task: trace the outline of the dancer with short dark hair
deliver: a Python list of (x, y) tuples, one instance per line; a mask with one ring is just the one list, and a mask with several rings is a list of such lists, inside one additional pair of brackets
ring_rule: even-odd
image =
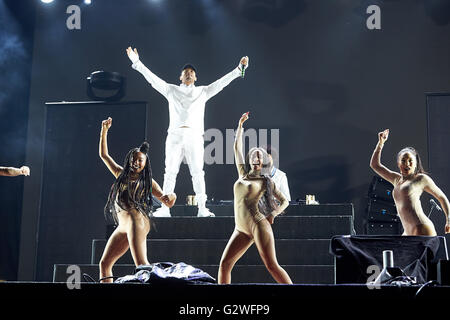
[(392, 171), (386, 167), (381, 162), (381, 152), (383, 147), (389, 136), (389, 128), (378, 133), (379, 141), (371, 157), (370, 166), (375, 172), (394, 186), (393, 192), (393, 196), (402, 225), (404, 229), (404, 235), (412, 235), (437, 236), (433, 222), (427, 217), (423, 211), (420, 200), (420, 196), (424, 191), (435, 197), (440, 203), (446, 215), (446, 220), (445, 233), (450, 233), (450, 227), (449, 212), (450, 204), (448, 199), (439, 187), (434, 182), (430, 176), (426, 174), (423, 168), (419, 153), (413, 147), (408, 147), (401, 150), (397, 155), (397, 163), (400, 173)]
[(102, 121), (102, 126), (99, 147), (99, 153), (100, 157), (116, 179), (110, 191), (105, 209), (105, 215), (112, 218), (117, 226), (107, 243), (99, 264), (100, 278), (104, 282), (112, 282), (112, 266), (129, 248), (136, 266), (149, 264), (147, 257), (147, 236), (150, 230), (150, 219), (152, 215), (152, 195), (169, 207), (174, 205), (176, 198), (175, 194), (164, 195), (159, 185), (152, 177), (152, 173), (148, 156), (149, 146), (145, 141), (140, 147), (131, 149), (126, 155), (123, 167), (117, 164), (108, 153), (107, 140), (107, 134), (112, 124), (112, 118)]
[[(235, 229), (222, 255), (219, 268), (218, 283), (223, 284), (231, 283), (231, 272), (235, 264), (254, 242), (266, 267), (274, 279), (279, 283), (293, 284), (288, 274), (277, 262), (274, 237), (271, 225), (277, 215), (281, 214), (288, 205), (288, 201), (278, 189), (270, 178), (270, 161), (266, 151), (261, 148), (251, 148), (244, 160), (242, 138), (243, 124), (248, 118), (248, 111), (240, 118), (234, 145), (235, 160), (239, 177), (234, 186), (234, 205)], [(279, 201), (280, 205), (276, 203), (275, 198)], [(259, 201), (264, 197), (265, 201)]]

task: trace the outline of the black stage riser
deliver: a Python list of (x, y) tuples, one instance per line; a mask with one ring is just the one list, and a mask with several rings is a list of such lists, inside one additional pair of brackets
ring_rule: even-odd
[[(154, 218), (155, 227), (149, 232), (149, 239), (229, 239), (235, 227), (234, 217), (199, 218), (193, 217), (173, 217), (169, 218)], [(276, 238), (285, 239), (330, 239), (335, 235), (346, 235), (352, 233), (352, 216), (313, 216), (292, 217), (284, 216), (276, 219), (272, 227)]]
[[(334, 267), (331, 265), (310, 266), (304, 265), (284, 265), (283, 267), (288, 273), (294, 283), (311, 284), (332, 284), (334, 281)], [(235, 266), (232, 272), (232, 283), (274, 283), (275, 281), (263, 265), (250, 265), (246, 266)], [(55, 264), (53, 282), (67, 282), (69, 275), (67, 272), (68, 265), (61, 264), (56, 266)], [(116, 265), (113, 269), (113, 275), (118, 277), (133, 274), (135, 270), (134, 265)], [(85, 273), (97, 281), (99, 278), (99, 272), (98, 265), (93, 264), (91, 265), (79, 265), (82, 274)], [(211, 275), (213, 277), (217, 279), (218, 265), (195, 265), (197, 267)], [(82, 281), (90, 281), (83, 278)]]
[[(340, 216), (354, 216), (353, 204), (326, 204), (314, 205), (292, 204), (287, 207), (285, 211), (285, 215), (296, 216), (331, 216), (335, 215)], [(194, 206), (176, 205), (171, 208), (171, 216), (197, 216), (198, 207)], [(232, 205), (221, 205), (207, 204), (206, 206), (217, 216), (234, 216), (234, 210)], [(183, 200), (177, 200), (177, 203), (181, 202)]]
[[(228, 240), (164, 240), (154, 239), (147, 241), (148, 253), (148, 259), (152, 262), (184, 262), (188, 264), (218, 264)], [(333, 265), (333, 257), (329, 252), (329, 248), (330, 240), (326, 239), (322, 240), (315, 239), (313, 240), (276, 240), (277, 257), (280, 264), (305, 265)], [(246, 253), (238, 262), (238, 264), (261, 264), (261, 259), (255, 245), (252, 245)], [(92, 256), (91, 263), (96, 264), (99, 262), (107, 241), (95, 239), (92, 245)], [(132, 264), (133, 260), (129, 251), (116, 263), (123, 264)]]

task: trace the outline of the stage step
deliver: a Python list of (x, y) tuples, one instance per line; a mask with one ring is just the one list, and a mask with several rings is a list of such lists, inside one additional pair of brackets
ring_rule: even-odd
[[(149, 261), (181, 261), (193, 265), (218, 264), (228, 240), (220, 239), (154, 239), (147, 240), (148, 256)], [(330, 239), (276, 239), (275, 242), (277, 257), (280, 264), (305, 265), (333, 265), (333, 257), (329, 252)], [(244, 255), (237, 263), (242, 265), (261, 264), (261, 259), (255, 245), (252, 245)], [(91, 263), (95, 264), (99, 263), (101, 257), (107, 241), (103, 239), (94, 239), (92, 245), (92, 252)], [(124, 264), (132, 264), (133, 262), (129, 249), (126, 254), (119, 259), (117, 263)]]
[[(304, 205), (295, 207), (304, 213), (316, 212), (318, 215), (283, 215), (277, 218), (272, 226), (274, 234), (278, 262), (285, 267), (295, 283), (321, 284), (334, 283), (334, 259), (329, 250), (330, 240), (334, 235), (349, 235), (354, 234), (352, 205), (332, 205), (308, 206)], [(150, 262), (182, 262), (198, 267), (216, 277), (221, 256), (234, 229), (235, 224), (231, 206), (221, 206), (225, 214), (225, 208), (229, 212), (228, 216), (220, 215), (210, 218), (197, 218), (193, 210), (191, 215), (174, 215), (169, 218), (153, 218), (154, 224), (148, 237), (147, 244), (147, 257)], [(233, 283), (257, 283), (274, 282), (264, 266), (255, 244), (253, 244), (236, 264), (232, 277)], [(82, 271), (98, 279), (98, 265), (108, 239), (93, 239), (91, 246), (91, 265), (81, 264), (87, 271)], [(114, 270), (116, 277), (134, 273), (134, 265), (129, 249), (116, 263)], [(60, 281), (67, 278), (65, 272), (67, 265), (54, 265), (54, 281)], [(183, 206), (179, 210), (189, 211), (195, 208)]]
[[(186, 217), (154, 218), (154, 226), (151, 230), (148, 237), (150, 239), (229, 239), (234, 229), (235, 225), (234, 217), (218, 217), (208, 218)], [(330, 239), (336, 235), (347, 235), (352, 234), (353, 226), (353, 221), (352, 216), (282, 216), (277, 218), (272, 226), (273, 231), (276, 238), (285, 239)]]
[[(307, 265), (283, 265), (283, 267), (288, 273), (294, 283), (311, 284), (332, 284), (334, 281), (334, 269), (332, 265), (317, 265), (313, 266)], [(242, 266), (236, 265), (232, 272), (232, 283), (274, 283), (275, 281), (266, 269), (264, 265), (250, 265)], [(56, 264), (54, 267), (53, 282), (66, 282), (69, 276), (66, 269), (71, 265), (67, 264)], [(125, 264), (124, 265), (116, 264), (113, 269), (114, 276), (120, 277), (134, 273), (135, 269), (134, 265)], [(98, 265), (94, 264), (84, 264), (80, 265), (81, 273), (85, 273), (97, 281), (99, 277)], [(196, 267), (206, 272), (217, 279), (218, 265), (196, 265)]]

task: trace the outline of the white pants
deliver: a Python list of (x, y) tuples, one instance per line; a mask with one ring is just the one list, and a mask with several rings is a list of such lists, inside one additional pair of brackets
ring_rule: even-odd
[(205, 208), (206, 200), (207, 199), (203, 168), (204, 162), (204, 142), (203, 135), (195, 132), (190, 128), (179, 128), (174, 131), (169, 133), (166, 139), (165, 152), (165, 171), (163, 187), (164, 194), (173, 193), (175, 188), (177, 175), (183, 158), (185, 158), (192, 178), (193, 189), (195, 193), (197, 203), (199, 208)]

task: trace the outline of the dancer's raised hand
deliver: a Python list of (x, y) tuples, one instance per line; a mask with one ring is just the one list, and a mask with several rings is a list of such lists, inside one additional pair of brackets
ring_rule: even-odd
[(380, 144), (384, 144), (388, 138), (389, 134), (389, 129), (387, 129), (383, 131), (378, 133), (379, 141)]
[(110, 117), (108, 117), (108, 119), (102, 121), (102, 130), (104, 131), (108, 131), (112, 125), (112, 118)]
[(239, 121), (239, 127), (242, 127), (243, 123), (248, 120), (249, 116), (249, 112), (245, 112), (247, 113), (244, 113), (241, 117)]

